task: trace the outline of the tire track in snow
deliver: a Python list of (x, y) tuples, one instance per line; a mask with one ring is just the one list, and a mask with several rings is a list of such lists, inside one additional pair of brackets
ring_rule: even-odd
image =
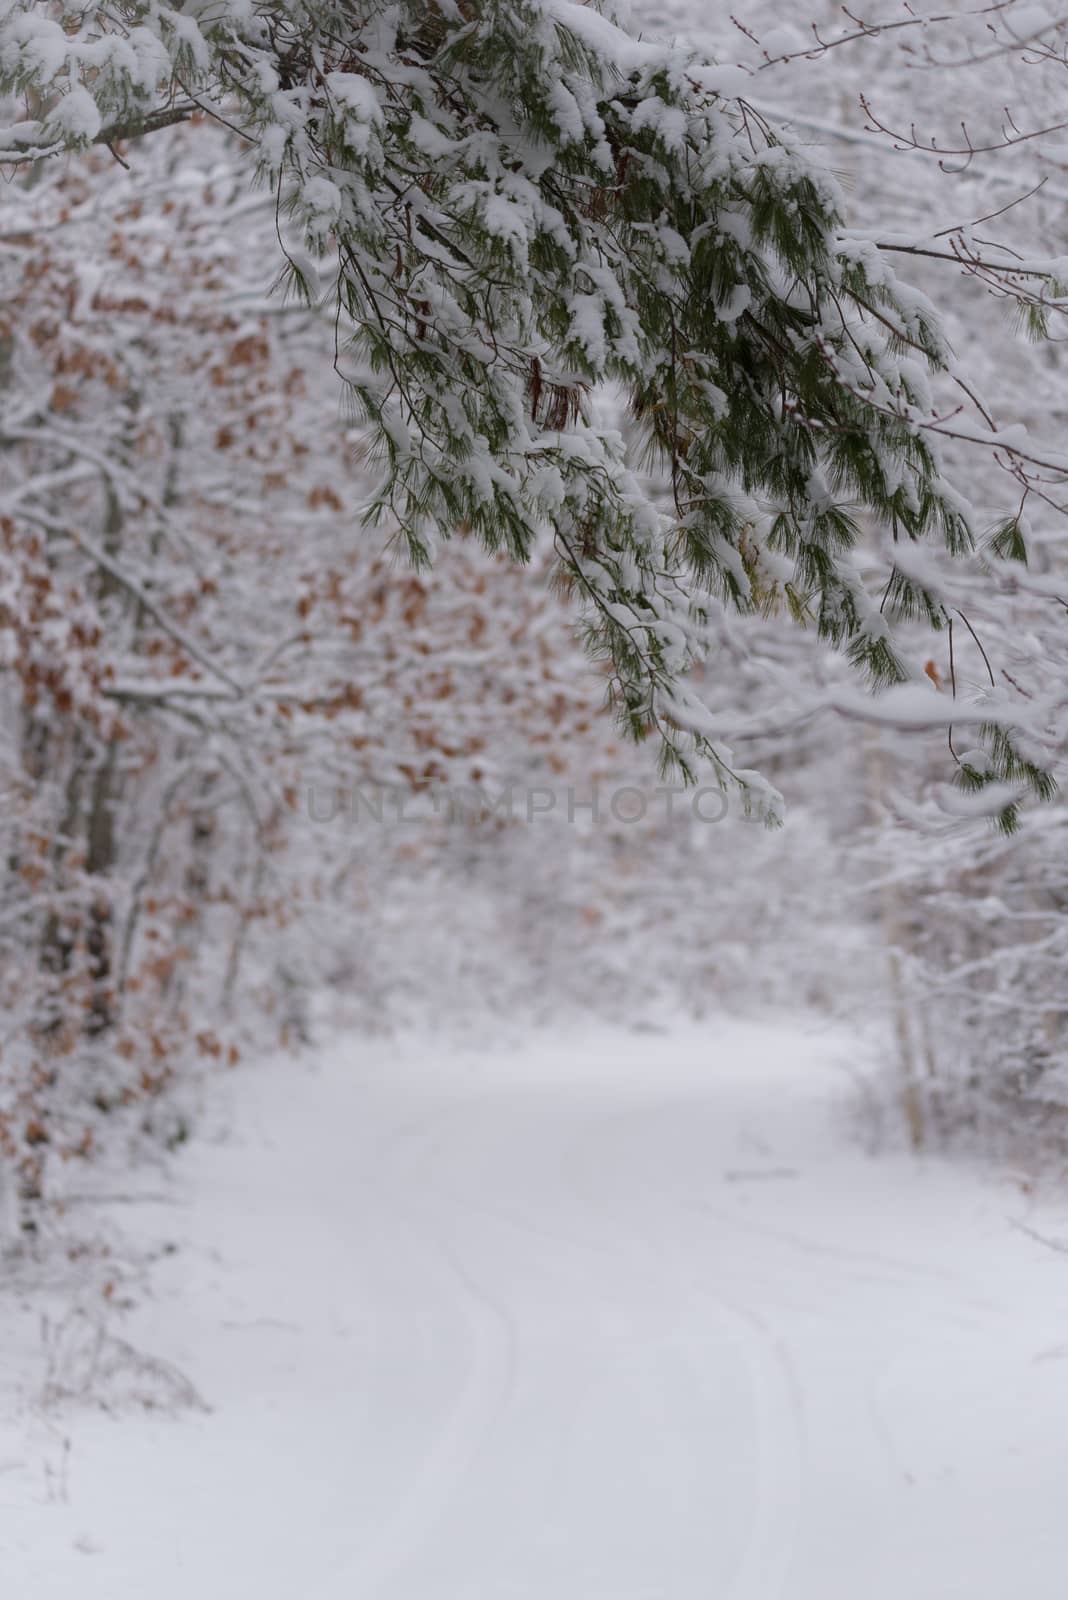
[(797, 1546), (801, 1520), (805, 1447), (803, 1390), (788, 1345), (773, 1336), (759, 1315), (718, 1296), (720, 1307), (738, 1323), (740, 1347), (748, 1367), (754, 1396), (759, 1454), (759, 1487), (744, 1555), (733, 1576), (725, 1600), (781, 1600)]
[[(459, 1301), (468, 1332), (469, 1361), (462, 1388), (450, 1408), (447, 1421), (431, 1439), (409, 1483), (405, 1485), (402, 1504), (360, 1549), (342, 1556), (317, 1591), (322, 1600), (371, 1596), (412, 1561), (444, 1518), (449, 1505), (476, 1460), (484, 1440), (507, 1405), (515, 1380), (515, 1329), (507, 1313), (472, 1279), (454, 1250), (423, 1214), (413, 1215), (410, 1195), (416, 1191), (416, 1171), (436, 1154), (442, 1124), (463, 1113), (452, 1103), (432, 1115), (413, 1119), (390, 1138), (374, 1175), (396, 1206), (390, 1219), (401, 1227), (415, 1250), (416, 1260), (444, 1279), (447, 1296)], [(423, 1161), (401, 1167), (397, 1155), (413, 1153)], [(417, 1288), (425, 1288), (425, 1275), (418, 1272)]]
[[(742, 1357), (749, 1376), (758, 1444), (758, 1483), (751, 1525), (742, 1555), (722, 1600), (779, 1600), (785, 1586), (800, 1527), (805, 1438), (803, 1394), (795, 1364), (786, 1346), (772, 1335), (760, 1314), (706, 1283), (696, 1285), (702, 1308), (700, 1322), (703, 1329), (718, 1321)], [(626, 1219), (641, 1230), (653, 1261), (675, 1261), (677, 1281), (692, 1283), (701, 1252), (695, 1249), (691, 1229), (677, 1227), (678, 1217), (707, 1219), (708, 1212), (697, 1197), (680, 1189), (678, 1168), (666, 1161), (659, 1168), (672, 1177), (658, 1189), (658, 1199), (671, 1199), (677, 1216), (660, 1215), (655, 1231), (650, 1225), (647, 1205)], [(634, 1130), (646, 1156), (649, 1125), (667, 1110), (684, 1117), (693, 1110), (689, 1100), (663, 1099), (607, 1116), (597, 1132), (617, 1139), (619, 1129)], [(588, 1191), (589, 1160), (573, 1165), (575, 1183)], [(686, 1358), (700, 1385), (700, 1369), (691, 1355)], [(621, 1164), (631, 1174), (642, 1166), (630, 1159)], [(689, 1251), (678, 1245), (679, 1237), (688, 1239)], [(722, 1215), (715, 1220), (730, 1227), (730, 1219)]]

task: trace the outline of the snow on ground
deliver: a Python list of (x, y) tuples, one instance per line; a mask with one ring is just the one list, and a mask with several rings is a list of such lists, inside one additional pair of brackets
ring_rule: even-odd
[[(865, 1150), (847, 1122), (858, 1046), (840, 1033), (712, 1021), (681, 1033), (575, 1032), (495, 1055), (350, 1042), (308, 1066), (285, 1062), (227, 1077), (225, 1125), (183, 1155), (171, 1180), (121, 1218), (138, 1247), (159, 1254), (147, 1297), (113, 1322), (111, 1413), (89, 1402), (43, 1405), (28, 1312), (10, 1285), (0, 1297), (9, 1363), (0, 1385), (0, 1591), (7, 1600), (190, 1600), (851, 1600), (1062, 1599), (1068, 1555), (1063, 1509), (1068, 1411), (1068, 1258), (1022, 1229), (1068, 1238), (1064, 1206), (1031, 1200), (1008, 1176)], [(156, 1390), (174, 1410), (144, 1411), (135, 1351), (161, 1360)], [(49, 1373), (63, 1376), (52, 1336)]]

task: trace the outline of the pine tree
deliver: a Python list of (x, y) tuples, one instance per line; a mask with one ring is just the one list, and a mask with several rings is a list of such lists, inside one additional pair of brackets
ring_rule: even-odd
[[(352, 0), (251, 6), (244, 0), (72, 6), (7, 2), (0, 23), (0, 89), (32, 112), (1, 135), (14, 166), (98, 143), (112, 146), (197, 114), (225, 120), (248, 148), (251, 171), (275, 192), (284, 289), (311, 301), (329, 297), (336, 313), (338, 371), (380, 473), (367, 515), (396, 529), (417, 565), (431, 561), (436, 540), (460, 529), (524, 563), (547, 527), (555, 540), (558, 581), (581, 600), (588, 650), (608, 664), (611, 703), (631, 735), (659, 734), (664, 766), (691, 779), (703, 759), (759, 813), (773, 820), (780, 799), (755, 773), (738, 770), (686, 673), (705, 652), (720, 608), (779, 609), (838, 646), (877, 687), (914, 676), (895, 624), (917, 617), (941, 628), (948, 613), (915, 562), (894, 563), (874, 587), (856, 558), (868, 522), (902, 544), (927, 540), (968, 561), (979, 542), (974, 516), (941, 467), (928, 377), (952, 366), (935, 310), (897, 277), (874, 245), (847, 232), (837, 184), (744, 98), (736, 73), (685, 49), (637, 42), (597, 11), (561, 0)], [(985, 758), (959, 768), (965, 785), (1007, 782), (1049, 793), (1040, 758), (992, 703)], [(1014, 551), (1020, 530), (1006, 523), (990, 562)]]

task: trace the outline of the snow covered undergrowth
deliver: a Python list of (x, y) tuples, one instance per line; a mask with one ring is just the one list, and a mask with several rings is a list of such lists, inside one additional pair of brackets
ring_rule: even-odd
[(604, 1031), (545, 1034), (516, 1049), (439, 1055), (431, 1045), (344, 1042), (306, 1066), (288, 1061), (229, 1075), (215, 1126), (139, 1204), (102, 1212), (154, 1266), (136, 1305), (108, 1311), (106, 1347), (77, 1348), (85, 1312), (40, 1338), (38, 1296), (23, 1303), (10, 1280), (0, 1296), (0, 1590), (8, 1600), (190, 1600), (691, 1600), (1001, 1600), (1009, 1592), (1060, 1600), (1068, 1543), (1063, 1521), (1063, 1441), (1068, 1435), (1068, 1261), (1054, 1247), (1068, 1232), (1062, 1203), (1029, 1197), (1010, 1179), (863, 1149), (849, 1123), (865, 1048), (849, 1035), (812, 1026), (713, 1022), (679, 1033)]

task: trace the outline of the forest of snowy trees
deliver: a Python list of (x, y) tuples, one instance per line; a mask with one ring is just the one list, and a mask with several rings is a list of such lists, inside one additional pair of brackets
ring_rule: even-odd
[(0, 1595), (56, 1600), (473, 1600), (1064, 1600), (1063, 1442), (1068, 1429), (1068, 830), (1064, 805), (1068, 722), (1068, 6), (1045, 0), (231, 0), (0, 0)]
[(0, 633), (4, 871), (0, 921), (0, 1147), (28, 1215), (61, 1166), (116, 1138), (184, 1139), (184, 1082), (274, 1040), (299, 1049), (328, 1016), (377, 1034), (429, 1017), (462, 1032), (488, 1013), (530, 1018), (803, 1007), (875, 1022), (886, 1039), (887, 1087), (909, 1138), (1063, 1152), (1068, 1118), (1066, 829), (1057, 783), (1068, 729), (1068, 454), (1064, 450), (1066, 24), (1053, 7), (1025, 0), (869, 15), (819, 0), (786, 18), (771, 0), (716, 14), (647, 1), (625, 14), (558, 0), (67, 5), (0, 2), (0, 166)]

